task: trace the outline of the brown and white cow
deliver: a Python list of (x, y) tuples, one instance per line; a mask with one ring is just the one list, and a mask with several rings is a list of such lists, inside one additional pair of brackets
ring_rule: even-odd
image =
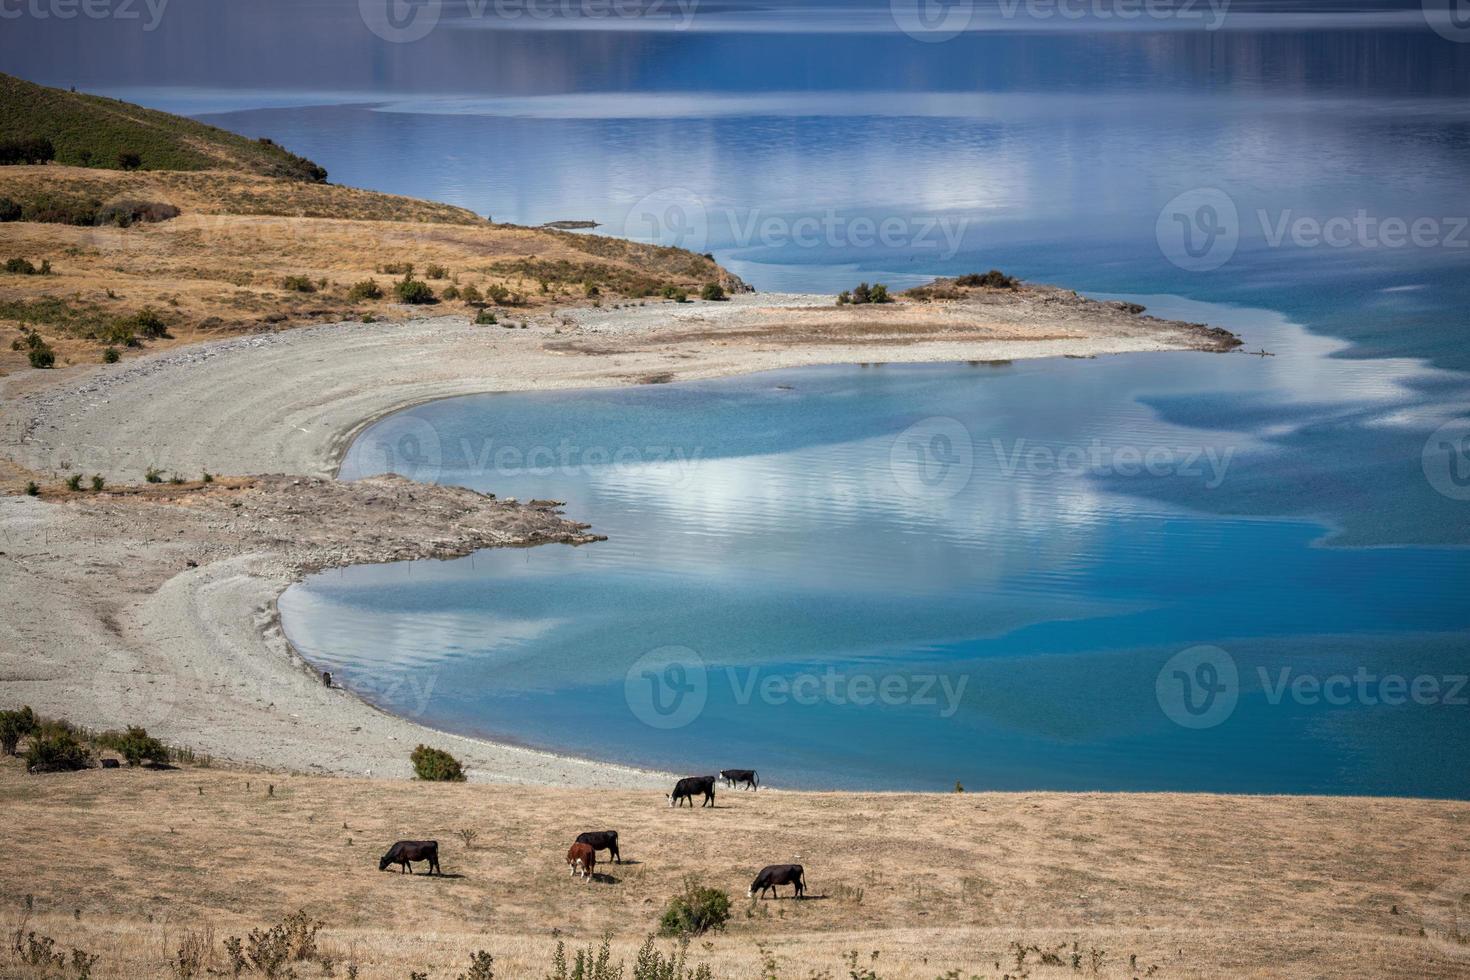
[(569, 850), (566, 858), (569, 868), (570, 874), (574, 877), (581, 873), (584, 879), (584, 884), (591, 880), (595, 869), (596, 860), (595, 851), (591, 846), (585, 843), (578, 842), (573, 844)]

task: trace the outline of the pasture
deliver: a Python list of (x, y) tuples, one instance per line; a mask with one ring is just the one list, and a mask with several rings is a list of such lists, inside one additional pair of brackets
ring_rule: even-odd
[[(1158, 976), (1470, 976), (1470, 944), (1436, 929), (1447, 885), (1470, 874), (1470, 803), (1414, 800), (1090, 794), (863, 794), (719, 791), (716, 808), (670, 809), (662, 794), (316, 778), (218, 769), (106, 770), (34, 777), (7, 758), (0, 762), (0, 796), (11, 852), (0, 871), (1, 920), (8, 935), (20, 924), (25, 895), (35, 896), (26, 928), (99, 956), (95, 976), (166, 976), (182, 942), (207, 937), (212, 967), (228, 971), (223, 940), (277, 922), (299, 908), (325, 923), (319, 941), (336, 976), (352, 964), (363, 978), (457, 977), (478, 948), (493, 953), (498, 977), (545, 976), (556, 938), (583, 945), (611, 931), (615, 954), (630, 960), (688, 874), (731, 895), (729, 929), (693, 939), (690, 962), (710, 964), (716, 977), (764, 977), (772, 956), (780, 977), (850, 976), (849, 953), (879, 977), (994, 976)], [(585, 886), (569, 877), (564, 855), (579, 831), (619, 829), (623, 865), (598, 860), (598, 880)], [(445, 877), (378, 872), (378, 860), (392, 841), (437, 838)], [(805, 864), (809, 898), (749, 901), (745, 891), (761, 866), (782, 861)], [(0, 974), (25, 976), (9, 951)], [(298, 976), (324, 975), (323, 964), (303, 963)], [(1060, 964), (1042, 965), (1040, 953), (1061, 948)], [(1014, 944), (1037, 947), (1019, 965)]]

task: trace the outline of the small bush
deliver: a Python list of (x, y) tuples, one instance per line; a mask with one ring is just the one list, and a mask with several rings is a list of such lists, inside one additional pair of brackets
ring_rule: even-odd
[(412, 278), (412, 273), (408, 273), (394, 288), (399, 301), (406, 304), (419, 305), (432, 303), (436, 300), (433, 291), (426, 283)]
[(161, 741), (149, 735), (143, 727), (131, 726), (124, 732), (103, 732), (97, 739), (97, 744), (123, 755), (130, 766), (136, 766), (145, 761), (156, 764), (166, 764), (169, 759), (168, 751)]
[(726, 299), (726, 295), (722, 286), (717, 283), (708, 283), (703, 286), (700, 296), (702, 300), (711, 301), (721, 301)]
[(100, 474), (96, 474), (91, 477), (91, 487), (93, 491), (102, 491), (105, 486), (105, 480)]
[(497, 323), (498, 319), (496, 314), (487, 309), (481, 309), (477, 314), (474, 321), (474, 325), (493, 325)]
[(121, 151), (117, 154), (116, 161), (118, 169), (129, 171), (140, 169), (142, 165), (142, 160), (140, 154), (130, 151)]
[(15, 257), (7, 260), (4, 265), (4, 271), (9, 274), (33, 275), (37, 274), (37, 268), (28, 260), (23, 258)]
[(27, 496), (35, 497), (39, 495), (40, 489), (38, 484), (34, 481), (28, 481), (25, 491)]
[(13, 222), (21, 220), (23, 211), (21, 205), (8, 197), (0, 197), (0, 223), (7, 222)]
[(854, 305), (875, 303), (876, 304), (889, 303), (893, 301), (886, 286), (881, 283), (870, 285), (863, 281), (849, 293), (845, 292), (838, 296), (838, 305), (844, 305), (848, 302)]
[(113, 347), (109, 347), (104, 350), (102, 357), (103, 364), (113, 364), (119, 362), (120, 355), (117, 349)]
[(461, 300), (470, 305), (477, 305), (483, 303), (484, 298), (481, 292), (478, 288), (471, 284), (465, 286), (460, 289), (460, 296)]
[(431, 264), (426, 267), (425, 274), (426, 278), (436, 280), (447, 278), (448, 274), (447, 268), (442, 265), (436, 264)]
[(39, 720), (28, 705), (16, 710), (0, 711), (0, 748), (6, 755), (15, 756), (20, 739), (34, 735), (39, 731)]
[(74, 771), (84, 768), (90, 763), (89, 753), (73, 732), (63, 728), (52, 731), (43, 731), (31, 738), (24, 757), (27, 767), (36, 772)]
[(31, 348), (28, 353), (28, 359), (31, 367), (38, 369), (49, 369), (54, 367), (55, 357), (53, 349), (48, 345), (43, 343), (38, 346)]
[(316, 287), (312, 281), (306, 276), (295, 275), (285, 277), (282, 282), (282, 288), (288, 291), (307, 293), (312, 293), (316, 292)]
[(684, 891), (669, 900), (660, 918), (659, 931), (662, 936), (685, 936), (700, 935), (708, 931), (723, 931), (730, 915), (730, 902), (727, 895), (717, 889), (702, 886), (691, 876), (687, 876), (684, 883)]
[(460, 291), (458, 287), (454, 285), (449, 285), (442, 290), (441, 294), (441, 298), (448, 301), (456, 300), (460, 298)]
[(486, 950), (479, 950), (471, 955), (469, 971), (459, 974), (457, 980), (494, 980), (495, 976), (493, 969), (493, 957)]
[(81, 489), (82, 474), (72, 474), (67, 478), (66, 483), (68, 490), (78, 493)]
[(159, 468), (151, 466), (145, 471), (145, 482), (152, 484), (158, 484), (162, 482), (162, 475), (163, 471)]
[(372, 278), (355, 283), (349, 290), (348, 297), (351, 301), (377, 300), (382, 298), (383, 292), (379, 284)]
[(974, 273), (961, 276), (955, 280), (957, 285), (968, 287), (981, 287), (997, 289), (1015, 289), (1018, 281), (994, 268), (983, 274)]
[(176, 218), (180, 213), (179, 209), (171, 204), (131, 199), (121, 199), (104, 205), (96, 210), (95, 223), (99, 225), (126, 228), (139, 223), (156, 223)]
[(600, 289), (595, 283), (586, 283), (584, 289), (584, 296), (588, 298), (598, 297), (600, 294)]
[(452, 755), (445, 751), (420, 744), (411, 752), (411, 759), (417, 779), (425, 781), (465, 781), (466, 777), (461, 765)]

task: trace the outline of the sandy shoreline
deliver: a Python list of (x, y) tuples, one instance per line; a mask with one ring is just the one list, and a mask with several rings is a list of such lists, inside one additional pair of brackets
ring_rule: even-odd
[[(58, 481), (68, 472), (101, 473), (111, 485), (140, 482), (149, 466), (193, 480), (203, 473), (331, 478), (353, 437), (374, 419), (432, 399), (491, 391), (564, 389), (710, 377), (817, 364), (896, 361), (996, 360), (1220, 347), (1220, 335), (1043, 287), (1022, 303), (900, 305), (838, 319), (828, 297), (743, 295), (732, 302), (572, 310), (525, 316), (528, 328), (475, 327), (462, 318), (316, 326), (186, 347), (103, 368), (1, 377), (0, 454), (17, 468)], [(280, 511), (245, 529), (192, 502), (56, 494), (0, 497), (0, 575), (14, 612), (0, 628), (0, 699), (101, 728), (141, 722), (158, 735), (223, 759), (291, 772), (409, 777), (408, 752), (420, 740), (443, 746), (464, 760), (473, 780), (555, 785), (663, 786), (668, 776), (437, 732), (380, 711), (346, 692), (326, 689), (286, 643), (275, 606), (281, 591), (312, 569), (362, 562), (452, 556), (489, 544), (529, 544), (512, 532), (497, 540), (401, 527), (403, 502), (394, 506), (391, 539), (364, 547), (348, 525), (303, 549), (277, 525), (309, 511), (322, 491), (297, 484), (260, 490)]]

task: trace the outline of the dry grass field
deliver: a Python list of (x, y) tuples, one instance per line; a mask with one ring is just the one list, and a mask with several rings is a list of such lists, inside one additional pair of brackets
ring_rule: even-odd
[[(209, 938), (208, 966), (229, 973), (223, 942), (301, 909), (325, 923), (319, 942), (326, 959), (294, 964), (297, 975), (383, 977), (457, 977), (478, 948), (493, 953), (499, 977), (545, 977), (557, 937), (580, 946), (611, 932), (615, 956), (629, 960), (687, 874), (730, 894), (733, 914), (727, 932), (694, 939), (689, 956), (719, 977), (768, 977), (767, 954), (782, 977), (909, 977), (1163, 977), (1470, 977), (1470, 944), (1443, 931), (1445, 885), (1470, 874), (1470, 804), (1406, 800), (1091, 794), (852, 794), (720, 791), (715, 810), (670, 810), (659, 793), (310, 778), (213, 769), (89, 771), (67, 775), (27, 776), (15, 759), (2, 761), (0, 782), (9, 858), (0, 869), (1, 923), (10, 935), (19, 926), (99, 956), (95, 976), (166, 976), (189, 936)], [(580, 830), (619, 829), (626, 863), (599, 867), (600, 879), (586, 886), (570, 880), (562, 859)], [(438, 838), (445, 878), (377, 872), (377, 857), (397, 838)], [(745, 889), (762, 864), (790, 861), (806, 865), (810, 898), (747, 901)], [(0, 975), (28, 976), (13, 952), (5, 952)], [(26, 895), (33, 895), (33, 914), (22, 923)]]
[[(397, 303), (392, 288), (409, 264), (441, 299), (447, 289), (473, 287), (503, 316), (521, 316), (559, 304), (588, 304), (589, 285), (598, 288), (595, 301), (610, 304), (671, 286), (696, 293), (708, 281), (739, 289), (739, 283), (703, 255), (591, 235), (494, 224), (461, 208), (351, 188), (227, 172), (122, 172), (50, 165), (0, 168), (0, 198), (29, 202), (42, 195), (69, 202), (145, 201), (171, 205), (181, 213), (170, 220), (120, 227), (16, 221), (0, 223), (0, 267), (11, 257), (50, 265), (50, 275), (0, 274), (0, 371), (28, 370), (26, 353), (11, 347), (23, 327), (36, 328), (56, 353), (57, 366), (97, 362), (108, 342), (97, 337), (111, 322), (151, 309), (162, 318), (171, 337), (145, 340), (137, 347), (118, 346), (123, 356), (224, 335), (371, 315), (400, 318), (414, 312), (474, 314), (477, 307), (458, 299), (412, 308)], [(351, 286), (372, 278), (385, 294), (376, 300), (353, 297)], [(287, 284), (295, 276), (310, 290)]]

